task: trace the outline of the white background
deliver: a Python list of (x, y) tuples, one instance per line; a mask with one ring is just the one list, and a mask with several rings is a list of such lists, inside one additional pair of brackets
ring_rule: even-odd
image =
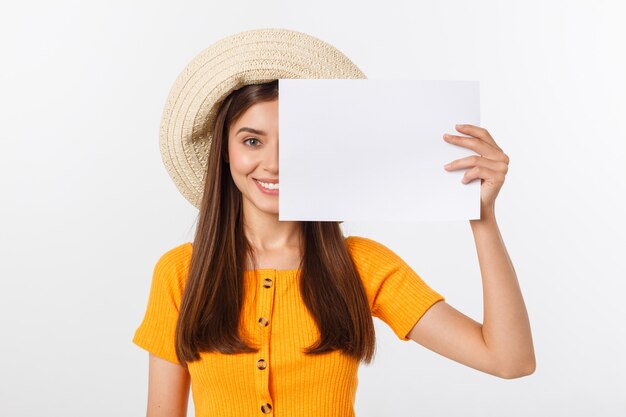
[[(361, 367), (355, 409), (358, 416), (619, 416), (626, 408), (625, 259), (626, 99), (625, 7), (621, 1), (453, 1), (365, 3), (361, 1), (267, 2), (19, 2), (3, 5), (0, 15), (1, 68), (0, 95), (0, 416), (136, 416), (145, 414), (149, 355), (130, 341), (144, 314), (153, 265), (163, 252), (192, 238), (197, 212), (178, 192), (161, 163), (157, 139), (162, 107), (175, 77), (199, 51), (223, 36), (257, 27), (283, 27), (307, 32), (340, 48), (371, 78), (470, 79), (481, 82), (481, 122), (511, 159), (510, 170), (496, 204), (498, 222), (522, 287), (531, 321), (538, 368), (532, 376), (514, 380), (499, 379), (444, 358), (411, 341), (403, 343), (377, 318), (378, 349), (374, 365)], [(471, 230), (467, 222), (392, 225), (344, 223), (345, 232), (377, 239), (398, 253), (453, 306), (482, 322), (482, 285)]]

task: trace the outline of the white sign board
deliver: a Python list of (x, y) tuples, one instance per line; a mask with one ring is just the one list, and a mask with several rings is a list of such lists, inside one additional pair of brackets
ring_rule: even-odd
[(442, 166), (456, 159), (475, 154), (472, 150), (443, 141), (443, 133), (464, 136), (454, 128), (455, 124), (470, 124), (479, 126), (479, 83), (474, 81), (346, 79), (279, 79), (279, 220), (322, 221), (438, 221), (480, 219), (480, 178), (464, 184), (460, 181), (467, 169), (447, 171)]

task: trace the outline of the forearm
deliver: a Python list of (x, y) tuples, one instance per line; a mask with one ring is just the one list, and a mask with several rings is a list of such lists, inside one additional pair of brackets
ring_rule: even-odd
[(535, 357), (529, 320), (525, 305), (514, 268), (507, 252), (496, 221), (494, 208), (488, 208), (482, 207), (481, 220), (471, 220), (470, 222), (475, 241), (483, 283), (484, 317), (482, 329), (483, 337), (487, 346), (493, 353), (501, 365), (504, 372), (517, 375), (533, 372), (535, 367)]

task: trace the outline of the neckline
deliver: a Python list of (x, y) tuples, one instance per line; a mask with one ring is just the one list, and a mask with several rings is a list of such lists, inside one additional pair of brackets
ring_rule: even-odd
[[(300, 273), (302, 268), (294, 269), (286, 269), (264, 268), (258, 268), (260, 269), (248, 270), (244, 270), (245, 275), (246, 274), (259, 273), (270, 272), (288, 274)], [(347, 241), (354, 236), (344, 236), (344, 241)], [(193, 248), (193, 242), (189, 241), (187, 243), (189, 247)]]

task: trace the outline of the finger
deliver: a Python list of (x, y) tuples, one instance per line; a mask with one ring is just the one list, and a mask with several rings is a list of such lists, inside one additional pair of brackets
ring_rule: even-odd
[(495, 160), (502, 159), (499, 155), (501, 152), (499, 149), (495, 148), (490, 144), (486, 142), (481, 139), (473, 137), (467, 137), (445, 134), (444, 135), (444, 140), (451, 144), (468, 148), (474, 150), (478, 154)]
[(451, 171), (466, 168), (470, 168), (476, 166), (482, 166), (501, 173), (506, 174), (508, 171), (508, 166), (507, 162), (494, 160), (476, 155), (473, 155), (456, 160), (455, 160), (444, 166), (445, 170)]
[(483, 166), (476, 166), (466, 172), (463, 177), (461, 181), (462, 183), (466, 184), (474, 180), (479, 178), (488, 183), (494, 185), (500, 185), (504, 183), (505, 178), (505, 174), (499, 171), (494, 170)]
[(478, 126), (473, 125), (469, 124), (459, 124), (455, 126), (456, 130), (460, 132), (483, 140), (491, 145), (495, 148), (500, 150), (500, 147), (498, 146), (493, 138), (487, 130)]

